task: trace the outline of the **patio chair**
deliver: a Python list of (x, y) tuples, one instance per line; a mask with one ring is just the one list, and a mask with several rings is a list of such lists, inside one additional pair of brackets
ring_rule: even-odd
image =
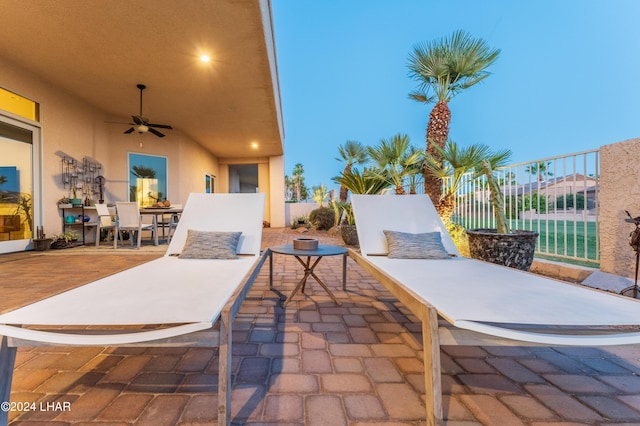
[[(601, 346), (640, 343), (640, 302), (636, 300), (481, 261), (461, 257), (428, 197), (418, 195), (396, 196), (352, 195), (351, 199), (357, 227), (361, 254), (351, 249), (350, 256), (390, 291), (422, 321), (425, 369), (427, 424), (441, 424), (443, 420), (440, 369), (440, 345), (536, 345)], [(400, 241), (414, 237), (423, 241), (427, 238), (416, 234), (435, 233), (441, 239), (444, 256), (433, 255), (433, 259), (391, 258), (403, 254)], [(412, 234), (392, 241), (393, 257), (384, 230)]]
[[(221, 425), (230, 424), (231, 334), (232, 322), (266, 258), (260, 251), (265, 194), (190, 194), (170, 245), (163, 257), (95, 281), (74, 289), (0, 315), (0, 400), (8, 402), (17, 346), (47, 345), (70, 346), (192, 346), (219, 347), (218, 397), (218, 418)], [(238, 258), (199, 258), (204, 257), (223, 257), (220, 251), (207, 251), (207, 243), (215, 242), (230, 234), (237, 236), (232, 250)], [(7, 424), (8, 413), (0, 411), (0, 424)], [(134, 331), (121, 329), (123, 325), (145, 326)]]
[(96, 210), (98, 216), (96, 230), (96, 246), (100, 246), (99, 245), (103, 228), (108, 231), (107, 236), (107, 242), (109, 241), (109, 237), (112, 233), (115, 240), (115, 224), (113, 220), (112, 221), (113, 216), (109, 210), (106, 204), (95, 204)]
[[(162, 228), (162, 237), (165, 238), (165, 229), (166, 231), (166, 239), (170, 242), (174, 232), (180, 219), (181, 213), (168, 213), (170, 214), (163, 215), (158, 223), (158, 228)], [(170, 208), (182, 209), (182, 204), (173, 204)]]
[(123, 238), (121, 231), (130, 231), (130, 242), (133, 246), (133, 239), (136, 238), (136, 243), (138, 250), (141, 245), (142, 230), (147, 230), (151, 231), (153, 236), (154, 231), (154, 227), (152, 223), (143, 223), (138, 204), (135, 202), (116, 202), (116, 225), (115, 227), (116, 235), (114, 239), (114, 249), (116, 249), (118, 240)]

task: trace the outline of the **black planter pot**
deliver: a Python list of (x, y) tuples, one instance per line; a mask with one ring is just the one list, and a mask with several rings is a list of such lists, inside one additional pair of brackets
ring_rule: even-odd
[(341, 224), (340, 229), (341, 235), (343, 240), (346, 245), (354, 246), (358, 246), (359, 242), (357, 233), (357, 229), (355, 225), (349, 225)]
[(530, 269), (534, 256), (536, 240), (539, 235), (539, 232), (518, 230), (508, 234), (498, 234), (496, 229), (472, 229), (467, 231), (470, 254), (472, 258), (481, 260), (525, 271)]

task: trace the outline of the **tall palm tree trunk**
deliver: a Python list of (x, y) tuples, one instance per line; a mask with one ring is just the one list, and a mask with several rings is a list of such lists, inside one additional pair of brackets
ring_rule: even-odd
[(441, 198), (436, 206), (436, 209), (440, 217), (445, 225), (451, 222), (451, 218), (455, 209), (455, 193), (448, 193)]
[[(340, 187), (340, 194), (339, 198), (340, 202), (345, 202), (347, 201), (348, 193), (348, 189), (345, 185), (341, 184)], [(347, 164), (344, 169), (342, 174), (343, 176), (348, 175), (351, 171), (352, 167), (351, 164)]]
[[(439, 151), (433, 148), (433, 143), (443, 149), (444, 149), (449, 133), (449, 126), (451, 119), (451, 114), (446, 101), (438, 101), (430, 113), (426, 136), (427, 141), (426, 148), (426, 153), (437, 160), (441, 161), (442, 157)], [(435, 177), (423, 169), (425, 194), (429, 195), (435, 207), (438, 207), (442, 192), (442, 179)]]
[(406, 195), (406, 190), (401, 186), (396, 186), (395, 189), (395, 194), (398, 195)]

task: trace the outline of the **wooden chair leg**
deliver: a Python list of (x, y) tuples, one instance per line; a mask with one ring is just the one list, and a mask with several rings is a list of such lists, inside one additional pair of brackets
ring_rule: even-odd
[(426, 320), (422, 322), (424, 357), (426, 404), (426, 424), (429, 426), (438, 426), (443, 425), (442, 394), (440, 352), (437, 309), (431, 307), (426, 307), (427, 311), (425, 316)]
[(226, 426), (231, 424), (231, 373), (232, 353), (231, 348), (232, 344), (231, 319), (227, 311), (221, 314), (220, 328), (219, 347), (218, 355), (219, 359), (218, 384), (218, 426)]

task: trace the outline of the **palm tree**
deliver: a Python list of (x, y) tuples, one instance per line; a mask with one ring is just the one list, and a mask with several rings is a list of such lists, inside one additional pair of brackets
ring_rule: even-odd
[(301, 200), (303, 181), (304, 177), (303, 178), (304, 171), (303, 166), (300, 162), (294, 165), (294, 169), (292, 175), (292, 179), (294, 183), (296, 198), (297, 203)]
[[(432, 156), (437, 161), (441, 161), (440, 152), (434, 147), (444, 148), (448, 139), (451, 116), (448, 103), (452, 98), (462, 91), (482, 81), (491, 74), (485, 70), (496, 61), (500, 53), (500, 49), (491, 49), (483, 39), (475, 39), (469, 34), (460, 30), (453, 33), (450, 37), (415, 46), (413, 51), (409, 56), (409, 75), (419, 82), (418, 88), (409, 94), (410, 98), (419, 102), (435, 104), (430, 114), (426, 134), (426, 153)], [(442, 180), (424, 170), (425, 193), (429, 195), (434, 204), (437, 204), (442, 194)]]
[(284, 178), (285, 184), (285, 189), (284, 187), (285, 195), (285, 200), (290, 201), (292, 198), (294, 190), (294, 185), (295, 187), (293, 180), (287, 175), (286, 174)]
[(424, 168), (431, 175), (441, 180), (446, 177), (451, 177), (450, 183), (444, 190), (443, 195), (436, 205), (436, 209), (445, 224), (449, 223), (455, 207), (456, 195), (462, 183), (464, 175), (471, 172), (479, 172), (483, 160), (488, 160), (493, 168), (506, 165), (511, 155), (511, 151), (506, 149), (493, 152), (489, 146), (482, 144), (474, 144), (467, 147), (460, 147), (453, 141), (449, 140), (443, 149), (436, 147), (441, 161), (427, 154), (424, 163)]
[(422, 171), (422, 165), (417, 165), (415, 172), (411, 173), (408, 177), (409, 194), (417, 194), (417, 187), (424, 182)]
[(538, 182), (542, 182), (545, 177), (553, 176), (553, 173), (549, 171), (552, 165), (551, 161), (546, 162), (540, 162), (529, 165), (525, 168), (525, 172), (533, 175), (537, 175)]
[(398, 134), (389, 139), (382, 139), (377, 147), (368, 147), (369, 157), (375, 162), (380, 173), (381, 178), (387, 178), (395, 187), (396, 194), (403, 195), (407, 193), (404, 187), (406, 178), (412, 174), (419, 173), (423, 158), (423, 154), (421, 150), (411, 146), (409, 137), (405, 134)]
[[(340, 157), (335, 159), (338, 161), (342, 161), (346, 164), (342, 173), (349, 173), (354, 165), (364, 164), (368, 161), (368, 157), (366, 147), (359, 141), (347, 140), (344, 145), (338, 146)], [(340, 187), (340, 202), (346, 202), (348, 194), (348, 189), (342, 185)]]

